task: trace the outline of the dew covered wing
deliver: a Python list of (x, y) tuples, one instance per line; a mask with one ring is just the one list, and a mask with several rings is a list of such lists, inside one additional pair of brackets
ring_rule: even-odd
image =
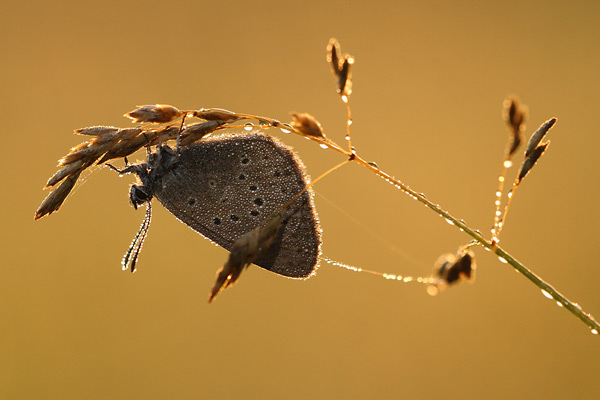
[[(176, 167), (163, 176), (156, 186), (155, 195), (161, 203), (180, 220), (199, 233), (228, 250), (236, 239), (258, 226), (263, 226), (272, 214), (278, 212), (289, 200), (307, 185), (303, 164), (292, 151), (276, 139), (262, 134), (238, 134), (220, 136), (201, 141), (182, 150)], [(282, 275), (295, 278), (309, 277), (317, 268), (321, 245), (320, 229), (312, 198), (312, 192), (306, 191), (285, 210), (283, 222), (271, 247), (255, 261), (256, 265)]]

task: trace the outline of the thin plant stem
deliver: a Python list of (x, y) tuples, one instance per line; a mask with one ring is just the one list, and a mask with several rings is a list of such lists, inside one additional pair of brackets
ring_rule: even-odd
[(319, 181), (328, 175), (352, 160), (347, 159), (343, 161), (332, 167), (328, 170), (320, 175), (320, 176), (313, 180), (307, 185), (298, 193), (294, 196), (285, 204), (281, 208), (281, 211), (288, 207), (299, 197), (307, 190)]
[(348, 148), (350, 153), (355, 153), (355, 151), (352, 145), (350, 130), (350, 126), (352, 123), (351, 109), (349, 103), (349, 99), (347, 96), (343, 96), (343, 102), (345, 103), (347, 111), (346, 128), (346, 139), (348, 143)]
[(400, 181), (375, 167), (358, 156), (355, 156), (354, 161), (380, 176), (432, 210), (444, 218), (456, 227), (470, 236), (481, 245), (494, 253), (509, 264), (528, 279), (539, 288), (547, 293), (553, 299), (557, 301), (589, 327), (596, 335), (600, 330), (600, 326), (591, 314), (584, 312), (582, 308), (577, 304), (569, 300), (548, 283), (534, 273), (522, 263), (499, 246), (493, 244), (484, 238), (479, 231), (474, 230), (468, 226), (461, 220), (456, 218), (430, 201), (421, 194), (414, 191)]
[[(325, 143), (331, 148), (348, 157), (350, 161), (354, 161), (392, 184), (403, 192), (424, 205), (442, 217), (449, 223), (470, 236), (480, 245), (497, 255), (501, 261), (503, 260), (528, 279), (535, 285), (542, 290), (545, 296), (555, 300), (590, 328), (593, 334), (598, 334), (600, 331), (600, 325), (591, 314), (585, 312), (582, 307), (568, 299), (552, 286), (536, 274), (497, 244), (487, 240), (479, 231), (471, 228), (461, 219), (456, 218), (436, 204), (427, 199), (424, 194), (416, 192), (404, 183), (383, 171), (377, 167), (372, 163), (367, 162), (356, 153), (350, 154), (330, 140), (326, 138)], [(310, 138), (318, 142), (323, 142), (315, 138)]]

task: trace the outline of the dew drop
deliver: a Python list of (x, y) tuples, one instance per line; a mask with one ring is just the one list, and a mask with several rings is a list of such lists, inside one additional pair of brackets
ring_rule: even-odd
[(513, 164), (512, 161), (508, 160), (504, 161), (504, 164), (503, 164), (505, 168), (511, 168)]
[(499, 197), (503, 194), (499, 191), (497, 191), (496, 194), (497, 197)]
[(553, 299), (552, 295), (548, 292), (543, 289), (541, 291), (542, 293), (546, 298)]
[(427, 293), (431, 296), (437, 296), (439, 293), (439, 289), (434, 285), (429, 285), (427, 288)]
[(320, 144), (320, 147), (324, 149), (328, 149), (329, 147), (325, 144)]
[[(286, 129), (286, 128), (291, 128), (289, 124), (283, 124), (281, 128), (279, 129), (284, 133), (291, 133), (291, 129)], [(283, 127), (287, 127), (285, 128)]]
[(244, 130), (248, 131), (252, 131), (254, 127), (255, 126), (251, 123), (249, 122), (244, 124)]
[(504, 182), (505, 178), (502, 176), (501, 176), (498, 178), (499, 182)]
[(598, 333), (598, 330), (596, 329), (591, 329), (591, 333), (595, 335), (599, 334)]
[(451, 220), (447, 218), (445, 220), (448, 224), (453, 225), (454, 225), (454, 222)]
[(501, 263), (505, 263), (506, 264), (507, 262), (508, 261), (503, 258), (499, 256), (498, 258)]
[(352, 125), (353, 121), (352, 120), (348, 120), (347, 123), (349, 126)]
[(557, 303), (557, 306), (562, 307), (563, 307), (562, 303), (559, 301), (555, 302)]

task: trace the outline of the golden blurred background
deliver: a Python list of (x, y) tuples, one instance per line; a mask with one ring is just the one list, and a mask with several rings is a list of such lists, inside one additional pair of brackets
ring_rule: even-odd
[[(165, 103), (184, 109), (216, 107), (288, 120), (290, 111), (313, 113), (331, 138), (343, 143), (345, 112), (324, 54), (329, 37), (338, 37), (343, 51), (354, 55), (353, 141), (359, 152), (487, 235), (492, 224), (494, 194), (507, 134), (500, 112), (504, 97), (515, 93), (530, 108), (527, 135), (552, 115), (560, 119), (549, 135), (552, 146), (516, 194), (501, 245), (587, 311), (600, 317), (598, 241), (600, 66), (600, 2), (578, 1), (554, 5), (547, 2), (379, 2), (319, 1), (293, 2), (102, 1), (2, 2), (0, 28), (3, 125), (2, 265), (0, 283), (0, 399), (150, 399), (377, 398), (594, 399), (600, 391), (599, 340), (577, 319), (542, 296), (539, 289), (487, 252), (476, 250), (479, 269), (476, 285), (462, 285), (430, 298), (423, 285), (399, 283), (322, 264), (316, 277), (304, 282), (285, 279), (253, 266), (243, 274), (239, 283), (207, 306), (208, 292), (228, 253), (198, 236), (156, 203), (154, 219), (135, 274), (121, 271), (120, 261), (144, 215), (127, 205), (130, 177), (119, 179), (108, 169), (96, 167), (57, 213), (34, 223), (32, 215), (45, 196), (42, 186), (55, 171), (56, 160), (82, 139), (71, 134), (74, 129), (94, 125), (131, 126), (121, 115), (140, 104)], [(439, 254), (453, 252), (470, 238), (360, 166), (350, 165), (316, 185), (316, 203), (324, 232), (324, 255), (353, 265), (403, 275), (427, 275)], [(313, 178), (340, 161), (342, 157), (301, 138), (275, 133), (298, 151)]]

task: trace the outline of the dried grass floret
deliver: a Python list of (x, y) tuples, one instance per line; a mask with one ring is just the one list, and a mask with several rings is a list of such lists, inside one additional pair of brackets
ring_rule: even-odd
[(505, 120), (509, 126), (511, 135), (509, 146), (507, 150), (507, 158), (511, 158), (517, 150), (522, 142), (522, 133), (525, 128), (525, 122), (527, 118), (527, 108), (521, 104), (516, 98), (512, 97), (505, 100), (504, 105), (504, 110), (503, 112)]
[(221, 126), (225, 123), (222, 121), (214, 120), (210, 120), (205, 122), (194, 124), (187, 126), (181, 133), (180, 146), (188, 146), (201, 139)]
[(476, 265), (474, 253), (468, 249), (460, 248), (456, 254), (449, 253), (440, 256), (434, 265), (434, 269), (431, 278), (431, 283), (427, 290), (432, 296), (443, 290), (448, 286), (455, 285), (464, 282), (474, 283), (475, 277)]
[(46, 215), (58, 210), (74, 186), (78, 179), (81, 171), (77, 171), (66, 178), (60, 186), (48, 195), (45, 199), (41, 204), (35, 214), (34, 220), (36, 220)]
[(522, 164), (517, 180), (516, 184), (518, 185), (531, 170), (545, 151), (548, 146), (550, 142), (545, 143), (538, 146), (530, 153), (528, 157), (525, 158)]
[(106, 134), (115, 133), (120, 129), (115, 127), (109, 126), (92, 126), (94, 127), (81, 128), (74, 131), (74, 133), (80, 135), (97, 136), (101, 136)]
[(256, 228), (237, 239), (232, 246), (229, 258), (223, 267), (217, 273), (217, 279), (210, 293), (209, 300), (210, 304), (219, 292), (234, 284), (238, 279), (242, 271), (250, 265), (258, 257), (272, 245), (282, 221), (282, 213), (279, 213), (270, 219), (265, 226)]
[(557, 120), (557, 118), (551, 118), (540, 126), (532, 135), (528, 143), (526, 148), (525, 155), (527, 158), (532, 153), (542, 140), (549, 130), (553, 127)]
[(201, 109), (192, 113), (194, 117), (202, 119), (209, 121), (220, 121), (233, 122), (242, 118), (232, 111), (216, 108), (211, 108), (209, 109)]
[(292, 120), (291, 124), (293, 128), (305, 136), (309, 136), (323, 138), (324, 136), (322, 127), (320, 123), (311, 115), (307, 113), (299, 113), (291, 112)]
[(157, 104), (155, 105), (138, 106), (138, 108), (124, 115), (126, 117), (132, 119), (132, 122), (139, 123), (165, 123), (170, 122), (184, 115), (186, 113), (179, 110), (174, 106)]
[(331, 65), (333, 74), (337, 77), (337, 90), (339, 94), (347, 99), (352, 92), (352, 88), (351, 67), (354, 62), (354, 58), (347, 54), (341, 56), (341, 48), (337, 39), (331, 38), (327, 47), (327, 60)]

